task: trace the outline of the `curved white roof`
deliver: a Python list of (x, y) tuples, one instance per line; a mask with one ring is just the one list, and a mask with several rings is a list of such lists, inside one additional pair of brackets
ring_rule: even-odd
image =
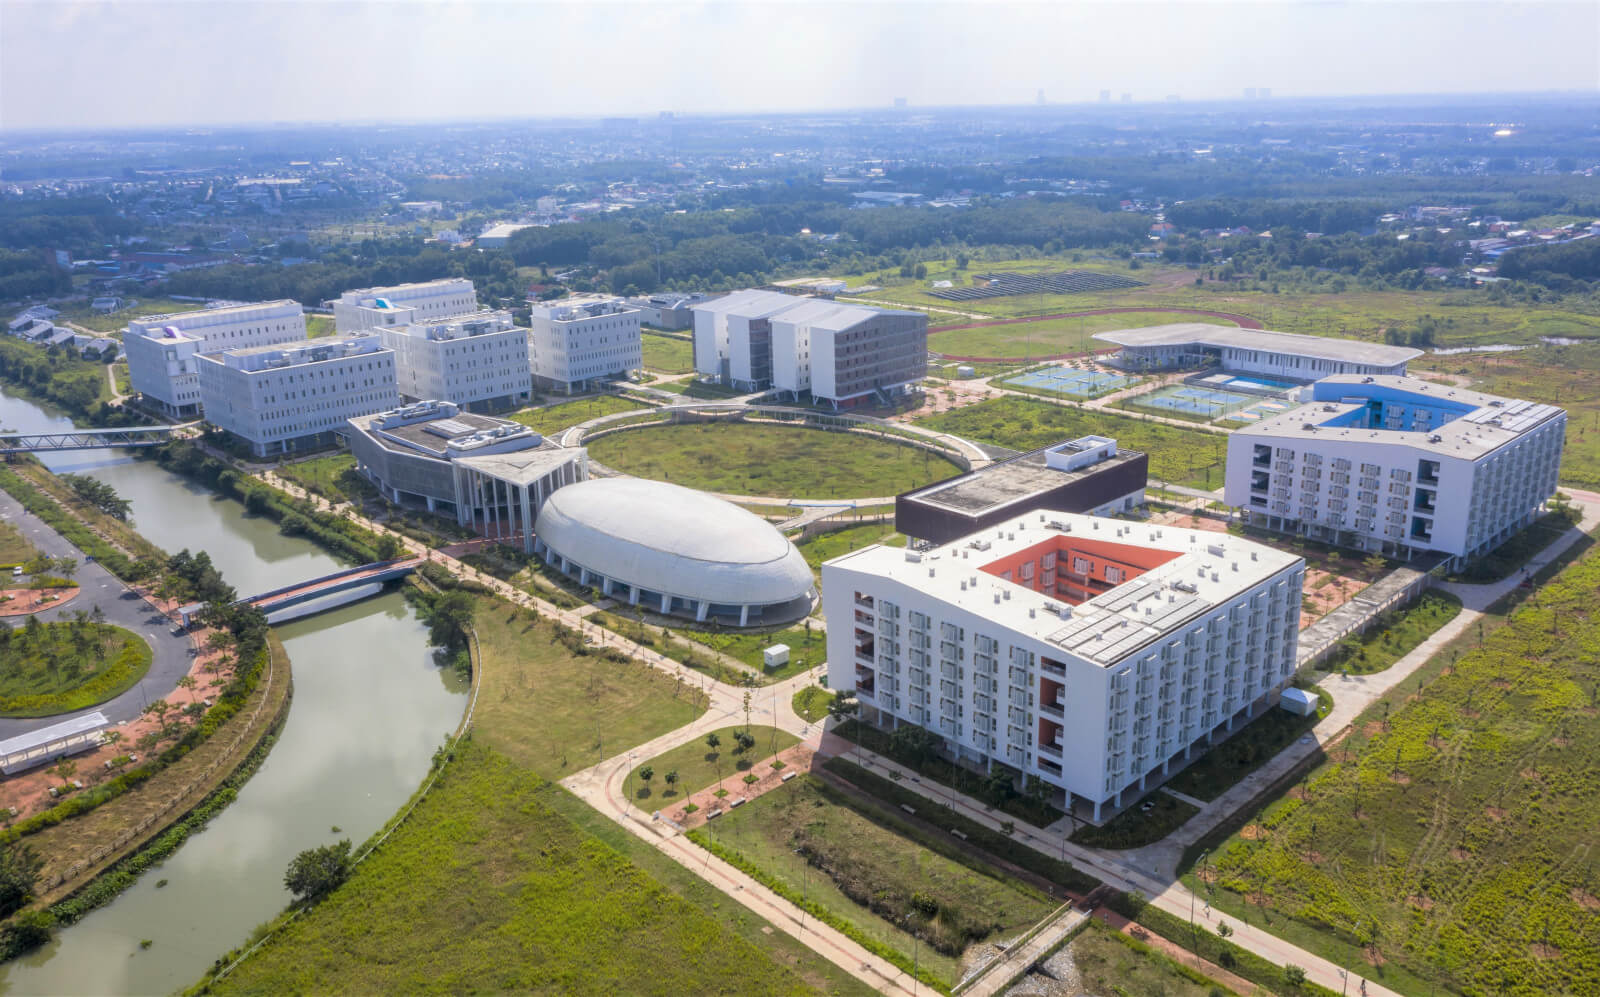
[(635, 478), (608, 478), (574, 483), (554, 492), (539, 512), (535, 532), (548, 547), (599, 574), (654, 592), (729, 605), (762, 605), (782, 603), (812, 595), (814, 577), (800, 552), (770, 524), (746, 510), (702, 492), (667, 483)]

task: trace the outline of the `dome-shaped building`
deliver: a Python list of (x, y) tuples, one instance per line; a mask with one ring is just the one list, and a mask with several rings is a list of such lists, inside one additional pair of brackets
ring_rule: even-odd
[(772, 525), (740, 507), (698, 491), (671, 484), (634, 478), (607, 478), (571, 484), (554, 492), (537, 515), (535, 549), (550, 563), (610, 596), (653, 611), (742, 626), (787, 623), (808, 614), (816, 598), (813, 576), (801, 553)]

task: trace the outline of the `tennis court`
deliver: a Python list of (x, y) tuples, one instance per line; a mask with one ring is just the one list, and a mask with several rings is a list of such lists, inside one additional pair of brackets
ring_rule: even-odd
[(1228, 373), (1217, 373), (1200, 379), (1197, 383), (1220, 390), (1236, 389), (1248, 392), (1259, 393), (1265, 392), (1272, 393), (1286, 392), (1298, 388), (1298, 384), (1258, 376)]
[(1003, 383), (1014, 386), (1025, 387), (1078, 398), (1094, 398), (1136, 383), (1137, 379), (1124, 376), (1092, 371), (1079, 370), (1067, 367), (1050, 367), (1025, 373), (1009, 379)]
[(1128, 400), (1127, 405), (1155, 410), (1202, 416), (1213, 419), (1229, 415), (1240, 410), (1262, 402), (1260, 397), (1202, 387), (1196, 384), (1182, 384), (1168, 387)]
[(1282, 413), (1294, 407), (1294, 403), (1279, 399), (1258, 400), (1255, 404), (1231, 414), (1230, 418), (1245, 421), (1259, 421)]

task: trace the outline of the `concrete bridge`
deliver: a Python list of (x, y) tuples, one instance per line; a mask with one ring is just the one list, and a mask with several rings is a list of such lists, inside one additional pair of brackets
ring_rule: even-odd
[[(377, 562), (340, 571), (238, 600), (242, 604), (253, 605), (267, 614), (280, 614), (285, 610), (313, 602), (320, 602), (303, 615), (341, 606), (370, 595), (354, 591), (369, 586), (378, 585), (409, 575), (422, 563), (420, 557)], [(180, 607), (179, 612), (184, 625), (188, 626), (203, 607), (201, 602)], [(325, 598), (350, 591), (351, 597), (335, 602), (321, 603)], [(280, 615), (277, 623), (288, 617)]]
[(70, 451), (112, 448), (123, 449), (155, 446), (168, 442), (172, 437), (176, 426), (146, 426), (117, 429), (75, 430), (57, 433), (7, 434), (0, 435), (0, 455), (60, 451)]

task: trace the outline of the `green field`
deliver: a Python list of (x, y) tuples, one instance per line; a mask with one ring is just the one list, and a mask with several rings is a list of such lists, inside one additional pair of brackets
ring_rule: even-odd
[(1600, 822), (1600, 718), (1599, 620), (1592, 595), (1600, 584), (1600, 555), (1591, 547), (1477, 643), (1475, 632), (1433, 660), (1416, 683), (1408, 682), (1358, 718), (1351, 736), (1292, 796), (1271, 805), (1210, 854), (1218, 905), (1257, 922), (1266, 916), (1272, 930), (1412, 994), (1437, 986), (1473, 994), (1571, 994), (1600, 992), (1600, 857), (1594, 853), (1595, 829)]
[(973, 440), (1024, 451), (1093, 433), (1116, 439), (1120, 448), (1148, 453), (1151, 482), (1164, 482), (1208, 489), (1220, 486), (1226, 458), (1226, 437), (1222, 434), (1168, 425), (1115, 413), (1047, 403), (1012, 396), (996, 399), (916, 420), (917, 424)]
[(9, 565), (18, 564), (29, 560), (37, 554), (36, 548), (24, 538), (19, 528), (9, 522), (0, 522), (0, 564)]
[[(646, 809), (655, 809), (681, 800), (726, 778), (743, 773), (766, 774), (771, 756), (797, 743), (799, 737), (774, 727), (754, 725), (748, 729), (757, 742), (749, 751), (740, 752), (734, 738), (736, 733), (746, 730), (743, 724), (721, 728), (715, 732), (721, 740), (716, 750), (709, 748), (704, 735), (655, 757), (641, 762), (630, 771), (626, 781), (628, 795)], [(680, 778), (675, 787), (666, 784), (665, 775), (675, 771)], [(653, 778), (647, 781), (641, 778), (640, 771), (647, 767), (653, 769)]]
[(306, 314), (305, 318), (306, 322), (307, 338), (316, 338), (333, 335), (336, 331), (334, 319), (330, 316)]
[[(816, 902), (869, 937), (917, 961), (949, 984), (959, 976), (958, 955), (973, 942), (1017, 934), (1054, 909), (1050, 899), (1031, 887), (998, 874), (970, 852), (948, 843), (936, 851), (887, 810), (870, 808), (812, 776), (802, 776), (705, 825), (710, 840), (736, 852), (797, 895)], [(904, 926), (909, 925), (920, 942), (915, 942)]]
[(526, 408), (513, 413), (509, 418), (532, 428), (545, 435), (552, 435), (593, 418), (641, 409), (648, 409), (648, 405), (611, 395), (600, 395), (592, 397), (535, 408)]
[(63, 323), (71, 323), (96, 332), (109, 333), (122, 330), (130, 319), (152, 315), (174, 313), (199, 310), (205, 307), (204, 302), (180, 301), (160, 297), (156, 298), (141, 298), (132, 306), (110, 314), (101, 314), (91, 309), (86, 301), (60, 306), (61, 314), (56, 321)]
[(1100, 994), (1161, 995), (1165, 997), (1215, 997), (1234, 993), (1196, 971), (1180, 964), (1158, 951), (1091, 918), (1085, 927), (1066, 946), (1073, 967), (1061, 979), (1074, 989), (1069, 993)]
[(792, 699), (792, 706), (797, 715), (809, 723), (818, 723), (828, 715), (828, 705), (834, 698), (834, 694), (820, 686), (812, 685), (796, 691)]
[[(1569, 412), (1560, 478), (1562, 484), (1588, 489), (1600, 489), (1600, 394), (1594, 387), (1600, 375), (1600, 341), (1573, 345), (1536, 348), (1514, 354), (1434, 357), (1428, 358), (1427, 367), (1469, 377), (1475, 390), (1560, 405)], [(1578, 335), (1600, 336), (1600, 319), (1594, 319), (1595, 327)]]
[(970, 329), (930, 330), (928, 344), (929, 350), (947, 355), (1025, 360), (1108, 348), (1110, 344), (1090, 339), (1095, 333), (1111, 330), (1186, 322), (1196, 322), (1232, 326), (1232, 322), (1218, 318), (1170, 312), (1142, 311), (1136, 312), (1040, 320)]
[(821, 583), (820, 568), (823, 562), (853, 550), (877, 543), (883, 543), (894, 536), (893, 525), (888, 523), (867, 523), (821, 533), (796, 545), (810, 566), (820, 589)]
[(649, 369), (668, 374), (686, 373), (693, 370), (693, 343), (690, 339), (664, 335), (644, 333), (641, 337), (644, 366)]
[(1348, 637), (1319, 667), (1322, 671), (1366, 674), (1380, 672), (1388, 668), (1457, 616), (1462, 607), (1459, 599), (1446, 591), (1427, 591), (1411, 606), (1380, 618), (1366, 634)]
[[(804, 622), (779, 630), (752, 630), (733, 628), (709, 629), (693, 620), (648, 614), (647, 623), (665, 628), (674, 637), (680, 637), (734, 658), (760, 673), (766, 682), (781, 681), (821, 663), (826, 658), (825, 635), (823, 630)], [(636, 608), (618, 604), (613, 610), (594, 613), (589, 618), (613, 631), (688, 663), (686, 649), (675, 642), (669, 647), (665, 635), (658, 635), (639, 623), (644, 615)], [(763, 650), (775, 644), (786, 644), (791, 650), (789, 663), (769, 670), (765, 668)]]
[[(841, 984), (787, 944), (786, 935), (770, 940), (744, 925), (754, 920), (735, 903), (720, 899), (738, 915), (724, 914), (702, 894), (689, 901), (639, 866), (639, 852), (603, 841), (567, 815), (576, 804), (563, 790), (526, 771), (480, 742), (459, 747), (459, 757), (411, 817), (339, 890), (214, 986), (219, 992), (276, 994), (295, 992), (410, 993), (519, 992), (549, 994), (797, 994)], [(775, 946), (802, 964), (791, 969), (762, 949)]]
[(547, 778), (561, 778), (635, 745), (693, 721), (705, 709), (698, 690), (640, 663), (594, 652), (571, 635), (562, 638), (553, 622), (490, 597), (478, 597), (475, 620), (483, 661), (477, 728), (478, 736), (498, 751)]
[(954, 475), (958, 468), (937, 454), (855, 433), (842, 433), (768, 424), (723, 422), (653, 426), (607, 436), (588, 444), (592, 459), (625, 473), (714, 492), (764, 497), (849, 498), (889, 496)]
[(354, 455), (344, 452), (283, 465), (276, 470), (277, 475), (333, 502), (359, 502), (383, 497), (376, 486), (356, 470)]
[(14, 628), (0, 627), (0, 716), (15, 717), (49, 716), (81, 709), (106, 701), (133, 686), (149, 671), (153, 652), (143, 639), (123, 628), (92, 621), (86, 615), (73, 621), (43, 623), (31, 615), (26, 624)]

